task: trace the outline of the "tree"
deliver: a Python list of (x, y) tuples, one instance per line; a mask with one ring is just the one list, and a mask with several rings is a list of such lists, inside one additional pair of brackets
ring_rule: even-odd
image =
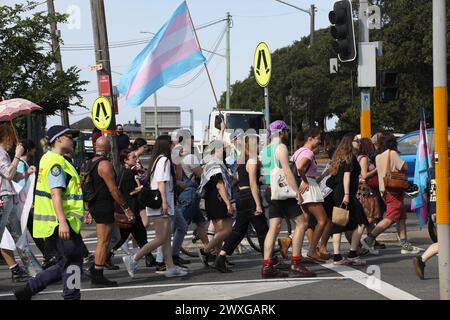
[[(331, 47), (332, 38), (328, 28), (315, 31), (315, 45), (308, 49), (309, 40), (305, 37), (286, 47), (276, 50), (272, 55), (273, 72), (270, 84), (270, 93), (271, 119), (286, 119), (290, 109), (295, 108), (294, 119), (295, 127), (300, 130), (304, 124), (322, 126), (326, 118), (335, 115), (339, 118), (337, 129), (360, 132), (360, 92), (357, 86), (357, 72), (356, 64), (342, 64), (337, 74), (329, 75), (329, 59), (336, 56)], [(400, 132), (406, 132), (418, 129), (420, 107), (425, 107), (429, 124), (432, 124), (433, 112), (432, 18), (432, 2), (428, 0), (399, 0), (393, 1), (381, 0), (376, 2), (381, 8), (383, 25), (381, 30), (371, 30), (371, 41), (382, 41), (384, 55), (377, 59), (377, 70), (394, 70), (400, 73), (400, 96), (398, 100), (387, 103), (380, 103), (377, 88), (372, 89), (371, 110), (373, 131), (390, 129)], [(249, 77), (232, 85), (231, 106), (241, 108), (260, 109), (263, 104), (263, 91), (256, 84), (251, 71)], [(450, 32), (448, 32), (448, 50), (450, 63)], [(450, 7), (448, 7), (448, 26), (450, 26)], [(354, 9), (358, 8), (357, 1), (354, 1)], [(224, 94), (220, 100), (223, 105)]]
[[(62, 109), (72, 112), (71, 107), (75, 106), (82, 107), (83, 97), (79, 94), (84, 91), (83, 86), (89, 82), (79, 80), (79, 69), (73, 66), (64, 71), (56, 71), (54, 65), (56, 60), (55, 56), (51, 51), (51, 34), (49, 28), (50, 21), (61, 23), (66, 21), (67, 16), (60, 14), (50, 15), (45, 12), (35, 12), (37, 2), (28, 2), (24, 4), (17, 4), (12, 7), (4, 5), (0, 7), (0, 62), (0, 95), (6, 99), (18, 97), (27, 99), (43, 107), (43, 114), (47, 116), (54, 115)], [(66, 102), (70, 101), (69, 107)]]

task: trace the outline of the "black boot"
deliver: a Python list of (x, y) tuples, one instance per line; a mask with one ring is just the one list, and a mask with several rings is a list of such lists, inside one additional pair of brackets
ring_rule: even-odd
[(149, 254), (145, 256), (145, 261), (146, 267), (156, 267), (158, 265), (155, 258), (152, 254), (153, 253), (149, 253)]
[(119, 266), (115, 265), (112, 260), (114, 253), (111, 251), (108, 256), (108, 257), (105, 262), (105, 268), (107, 268), (109, 270), (119, 270)]
[(27, 285), (20, 287), (15, 288), (14, 287), (13, 292), (16, 298), (16, 300), (31, 300), (32, 294), (32, 293), (27, 284)]
[(217, 270), (223, 273), (229, 273), (233, 271), (229, 269), (228, 268), (226, 264), (226, 256), (218, 255), (216, 259), (213, 267)]
[(97, 269), (96, 270), (94, 266), (90, 269), (91, 277), (91, 285), (107, 287), (117, 287), (118, 283), (115, 281), (108, 280), (108, 279), (104, 277), (103, 271), (105, 270), (101, 269)]

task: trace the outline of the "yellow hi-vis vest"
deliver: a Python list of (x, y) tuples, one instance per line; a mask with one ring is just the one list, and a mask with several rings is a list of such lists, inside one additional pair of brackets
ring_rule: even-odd
[(80, 232), (84, 210), (83, 199), (81, 187), (81, 179), (73, 165), (62, 156), (49, 150), (40, 160), (39, 171), (35, 194), (34, 205), (33, 238), (46, 238), (52, 235), (55, 229), (59, 224), (53, 205), (51, 197), (51, 190), (49, 186), (48, 175), (53, 166), (59, 165), (64, 172), (71, 177), (63, 195), (62, 203), (65, 216), (71, 227), (76, 233)]

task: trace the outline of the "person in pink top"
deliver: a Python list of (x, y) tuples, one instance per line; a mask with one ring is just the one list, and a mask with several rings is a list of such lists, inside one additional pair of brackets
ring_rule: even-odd
[[(311, 128), (306, 133), (304, 146), (296, 151), (292, 157), (292, 161), (294, 161), (296, 166), (298, 175), (301, 180), (299, 191), (303, 199), (302, 206), (303, 214), (307, 227), (308, 223), (309, 215), (313, 215), (317, 219), (317, 224), (314, 230), (307, 256), (315, 262), (323, 263), (326, 260), (322, 259), (317, 246), (327, 223), (327, 218), (325, 210), (323, 206), (324, 199), (316, 179), (319, 175), (317, 172), (317, 163), (315, 159), (314, 151), (318, 148), (321, 142), (320, 132), (320, 128)], [(303, 234), (300, 239), (303, 243), (304, 233), (307, 230), (302, 230)]]

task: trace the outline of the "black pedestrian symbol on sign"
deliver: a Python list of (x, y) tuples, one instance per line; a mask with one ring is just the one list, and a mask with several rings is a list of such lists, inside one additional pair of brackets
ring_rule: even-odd
[(268, 66), (265, 50), (259, 50), (257, 63), (256, 72), (258, 75), (262, 75), (260, 74), (261, 64), (261, 60), (264, 64), (265, 73), (268, 74), (270, 70), (269, 66)]
[(96, 121), (100, 121), (100, 107), (103, 113), (103, 121), (105, 121), (109, 119), (110, 117), (107, 112), (106, 109), (106, 108), (103, 102), (99, 102), (97, 106), (96, 114), (95, 119)]

